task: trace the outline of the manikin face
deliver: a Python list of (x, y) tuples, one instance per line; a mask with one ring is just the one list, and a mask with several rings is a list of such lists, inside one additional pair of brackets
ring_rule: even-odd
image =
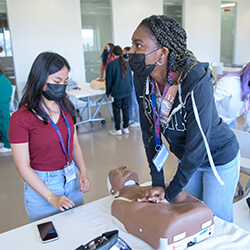
[(131, 170), (129, 169), (125, 166), (121, 166), (111, 170), (109, 173), (109, 178), (112, 189), (111, 193), (115, 193), (119, 191), (123, 188), (125, 183), (130, 180), (134, 180), (137, 184), (139, 181), (138, 177), (134, 170)]

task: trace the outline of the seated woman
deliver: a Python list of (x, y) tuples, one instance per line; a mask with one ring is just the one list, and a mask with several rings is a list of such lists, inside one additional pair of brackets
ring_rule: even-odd
[(192, 245), (206, 238), (212, 233), (214, 221), (214, 216), (211, 210), (199, 200), (183, 191), (170, 203), (164, 198), (159, 202), (137, 202), (137, 200), (144, 196), (146, 191), (152, 187), (150, 186), (141, 186), (138, 184), (139, 180), (137, 175), (134, 171), (129, 169), (125, 165), (111, 170), (108, 175), (108, 188), (110, 193), (116, 198), (112, 204), (111, 209), (111, 214), (122, 223), (127, 232), (141, 239), (156, 249), (167, 249), (171, 244), (171, 249), (182, 246), (184, 247)]

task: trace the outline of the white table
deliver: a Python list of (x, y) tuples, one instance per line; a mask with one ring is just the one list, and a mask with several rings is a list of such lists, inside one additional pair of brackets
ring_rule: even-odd
[(230, 72), (234, 72), (239, 71), (243, 68), (239, 67), (230, 67), (224, 66), (224, 71), (223, 69), (224, 73)]
[[(236, 224), (240, 227), (249, 232), (250, 232), (250, 210), (248, 206), (246, 201), (247, 197), (250, 197), (250, 193), (249, 192), (248, 196), (243, 198), (235, 203), (234, 202), (233, 208), (234, 206), (234, 220), (235, 224)], [(250, 246), (250, 244), (248, 245)], [(250, 249), (250, 247), (248, 248)]]
[[(7, 250), (17, 249), (22, 250), (28, 250), (51, 249), (55, 250), (60, 249), (74, 249), (81, 245), (86, 243), (105, 232), (117, 229), (119, 230), (119, 236), (128, 243), (133, 250), (153, 250), (150, 246), (136, 237), (124, 231), (115, 223), (113, 218), (111, 215), (111, 205), (113, 201), (113, 197), (109, 196), (104, 198), (53, 216), (47, 218), (18, 228), (1, 234), (0, 237), (0, 249)], [(203, 241), (191, 247), (190, 250), (196, 250), (205, 249), (218, 250), (232, 249), (249, 250), (250, 242), (250, 233), (242, 229), (235, 224), (226, 222), (215, 216), (215, 225), (213, 234)], [(58, 240), (46, 244), (42, 244), (39, 239), (39, 235), (36, 226), (38, 223), (52, 220), (57, 230), (60, 237)]]
[[(78, 125), (90, 122), (92, 123), (96, 121), (101, 121), (104, 125), (105, 121), (105, 118), (95, 118), (100, 109), (101, 105), (103, 105), (105, 100), (111, 116), (111, 119), (113, 119), (113, 115), (110, 107), (108, 99), (105, 93), (105, 90), (99, 89), (101, 90), (98, 90), (91, 88), (89, 83), (79, 83), (78, 85), (78, 89), (75, 89), (67, 91), (67, 94), (72, 97), (75, 98), (75, 105), (77, 109), (78, 105), (78, 101), (86, 101), (83, 106), (83, 110), (81, 111), (80, 116), (82, 118), (81, 114), (87, 109), (88, 118), (77, 123), (75, 124)], [(100, 97), (96, 102), (97, 107), (93, 115), (92, 114), (91, 109), (92, 99), (90, 98), (97, 98), (95, 97)]]

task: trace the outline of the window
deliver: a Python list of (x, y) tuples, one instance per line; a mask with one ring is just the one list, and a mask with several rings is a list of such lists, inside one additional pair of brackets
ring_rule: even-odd
[(100, 77), (101, 55), (106, 44), (113, 42), (111, 13), (111, 9), (110, 0), (98, 0), (94, 1), (90, 0), (81, 0), (80, 5), (81, 3), (82, 36), (82, 41), (84, 54), (86, 81), (90, 82), (95, 79)]
[(93, 51), (97, 50), (95, 48), (96, 41), (95, 43), (95, 31), (91, 28), (83, 28), (81, 31), (82, 36), (83, 46), (85, 52)]
[(183, 1), (181, 0), (163, 0), (163, 14), (169, 17), (170, 18), (174, 19), (180, 23), (181, 25), (183, 24), (182, 11)]

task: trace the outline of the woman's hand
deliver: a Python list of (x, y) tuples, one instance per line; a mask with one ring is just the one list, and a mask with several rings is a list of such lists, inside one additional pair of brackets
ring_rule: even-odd
[(104, 81), (104, 79), (102, 78), (98, 78), (97, 81)]
[(79, 176), (80, 191), (81, 193), (85, 193), (89, 191), (90, 191), (91, 187), (91, 183), (87, 175), (88, 174), (82, 173), (80, 173)]
[(136, 200), (139, 202), (148, 201), (156, 203), (159, 203), (161, 201), (166, 200), (165, 197), (165, 189), (161, 187), (153, 187), (153, 188), (145, 190), (144, 195), (140, 198)]
[(74, 202), (65, 196), (63, 195), (56, 195), (52, 193), (48, 200), (48, 201), (52, 206), (61, 210), (62, 211), (64, 211), (75, 206)]

